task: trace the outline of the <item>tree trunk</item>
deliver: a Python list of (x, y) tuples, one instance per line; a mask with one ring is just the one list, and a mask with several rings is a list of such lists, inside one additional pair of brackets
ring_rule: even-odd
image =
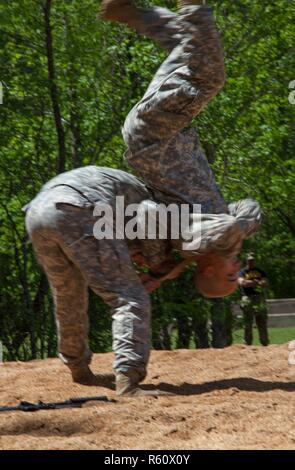
[(57, 169), (59, 173), (64, 172), (65, 170), (66, 156), (65, 139), (65, 135), (63, 127), (59, 102), (59, 93), (57, 85), (55, 79), (55, 69), (53, 49), (52, 33), (52, 29), (50, 19), (52, 0), (46, 0), (46, 1), (43, 7), (44, 14), (45, 28), (45, 39), (47, 60), (48, 72), (49, 87), (53, 110), (58, 141), (58, 158)]

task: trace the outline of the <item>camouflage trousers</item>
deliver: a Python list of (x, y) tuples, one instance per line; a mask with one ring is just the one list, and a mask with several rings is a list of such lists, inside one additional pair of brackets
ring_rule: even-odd
[(115, 354), (114, 369), (121, 372), (135, 369), (144, 378), (149, 357), (150, 339), (150, 305), (149, 296), (140, 281), (133, 267), (125, 240), (98, 240), (93, 237), (93, 225), (95, 221), (91, 207), (78, 207), (70, 204), (58, 202), (60, 198), (60, 188), (57, 187), (38, 195), (31, 204), (26, 215), (26, 227), (38, 259), (48, 278), (53, 294), (58, 335), (58, 345), (60, 357), (65, 364), (89, 363), (92, 355), (88, 345), (88, 287), (100, 296), (111, 308), (113, 320), (112, 326), (113, 340), (113, 349)]
[(128, 147), (125, 157), (132, 167), (137, 171), (147, 184), (164, 192), (175, 194), (175, 186), (177, 186), (179, 198), (200, 203), (200, 195), (195, 191), (196, 181), (200, 185), (203, 178), (211, 179), (209, 166), (205, 156), (198, 154), (202, 151), (196, 132), (188, 129), (183, 137), (183, 131), (223, 86), (225, 78), (223, 52), (211, 9), (206, 6), (187, 6), (177, 13), (158, 7), (142, 10), (142, 19), (136, 28), (138, 32), (159, 42), (170, 53), (155, 75), (142, 99), (137, 103), (126, 118), (122, 132), (125, 142)]

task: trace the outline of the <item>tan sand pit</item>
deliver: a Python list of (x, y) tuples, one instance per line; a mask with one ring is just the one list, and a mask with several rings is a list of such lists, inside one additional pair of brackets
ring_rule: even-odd
[[(152, 351), (148, 377), (144, 383), (145, 388), (158, 387), (164, 391), (173, 392), (174, 396), (131, 398), (115, 397), (115, 391), (99, 387), (88, 387), (72, 383), (67, 369), (56, 359), (9, 363), (0, 366), (0, 405), (15, 405), (21, 400), (32, 401), (60, 401), (77, 396), (106, 395), (110, 398), (116, 398), (116, 403), (97, 402), (86, 404), (83, 408), (43, 411), (33, 413), (13, 412), (0, 413), (0, 449), (176, 449), (295, 449), (295, 367), (288, 364), (288, 345), (273, 345), (266, 348), (236, 345), (222, 350), (196, 350)], [(93, 371), (110, 371), (113, 357), (111, 353), (94, 355), (92, 366)]]

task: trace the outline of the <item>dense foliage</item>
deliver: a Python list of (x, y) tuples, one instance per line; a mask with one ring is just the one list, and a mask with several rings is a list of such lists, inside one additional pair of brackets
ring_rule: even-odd
[[(89, 164), (103, 165), (127, 169), (123, 159), (124, 146), (120, 130), (127, 112), (143, 93), (164, 54), (156, 45), (125, 27), (97, 20), (98, 1), (90, 0), (0, 0), (0, 79), (4, 102), (0, 106), (0, 280), (1, 286), (0, 309), (0, 337), (8, 359), (45, 357), (56, 353), (56, 339), (51, 297), (46, 280), (35, 260), (25, 232), (22, 206), (32, 198), (44, 183), (58, 172)], [(273, 297), (294, 297), (294, 236), (295, 232), (294, 197), (295, 104), (292, 104), (290, 82), (295, 80), (295, 8), (289, 0), (222, 0), (213, 0), (213, 4), (222, 35), (226, 58), (227, 82), (224, 89), (199, 117), (197, 123), (203, 144), (223, 192), (229, 201), (251, 196), (260, 202), (264, 211), (264, 222), (260, 233), (244, 247), (255, 251), (260, 265), (268, 273), (270, 281), (269, 295)], [(158, 341), (158, 333), (180, 310), (190, 317), (207, 309), (206, 302), (188, 294), (181, 279), (170, 288), (168, 284), (154, 294), (154, 342)], [(92, 347), (98, 352), (110, 348), (110, 320), (108, 309), (93, 295), (90, 305)], [(171, 8), (177, 8), (173, 0), (160, 3)]]

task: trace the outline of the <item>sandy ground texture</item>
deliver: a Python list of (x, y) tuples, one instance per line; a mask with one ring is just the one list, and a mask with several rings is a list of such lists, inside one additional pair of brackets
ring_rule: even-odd
[[(147, 449), (151, 450), (168, 449), (295, 449), (295, 367), (288, 364), (288, 345), (273, 345), (266, 348), (236, 345), (222, 350), (196, 350), (152, 351), (148, 377), (143, 386), (148, 389), (157, 387), (175, 395), (155, 397), (116, 397), (113, 390), (100, 387), (88, 387), (72, 383), (67, 369), (56, 359), (8, 363), (0, 366), (0, 405), (18, 404), (19, 400), (34, 401), (57, 401), (79, 396), (106, 395), (110, 398), (115, 398), (117, 402), (100, 402), (84, 405), (83, 408), (43, 411), (31, 413), (11, 412), (0, 414), (0, 449)], [(110, 371), (113, 357), (111, 353), (94, 355), (92, 366), (93, 371)]]

